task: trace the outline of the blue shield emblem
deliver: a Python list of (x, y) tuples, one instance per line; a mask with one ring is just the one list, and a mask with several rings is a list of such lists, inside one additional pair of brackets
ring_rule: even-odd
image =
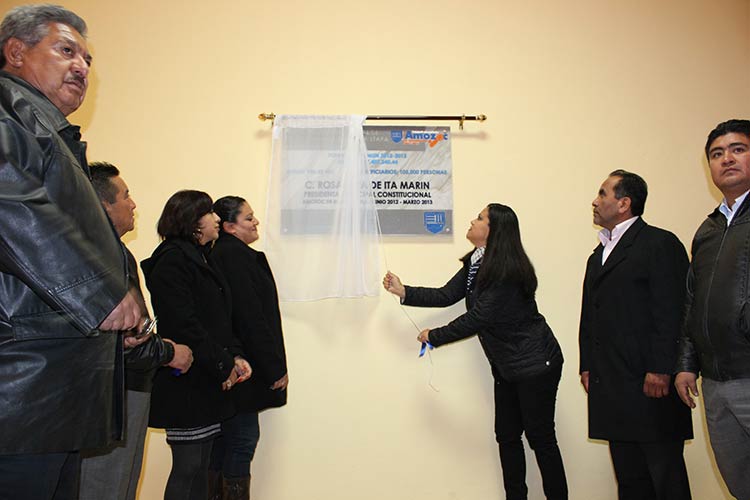
[(424, 212), (424, 225), (427, 230), (432, 233), (436, 234), (440, 232), (444, 229), (446, 221), (445, 212)]
[(403, 131), (401, 130), (391, 130), (391, 138), (393, 142), (398, 143), (402, 141), (403, 137)]

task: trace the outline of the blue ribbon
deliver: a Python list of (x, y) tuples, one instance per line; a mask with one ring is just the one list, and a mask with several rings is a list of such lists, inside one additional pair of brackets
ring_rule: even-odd
[(434, 349), (434, 346), (428, 342), (422, 342), (421, 345), (420, 354), (419, 352), (419, 357), (423, 357), (426, 351), (426, 350), (428, 346), (430, 350)]

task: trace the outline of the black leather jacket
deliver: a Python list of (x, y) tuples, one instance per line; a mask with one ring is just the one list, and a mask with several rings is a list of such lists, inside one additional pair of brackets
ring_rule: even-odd
[(676, 371), (689, 371), (713, 380), (723, 381), (750, 377), (750, 196), (747, 196), (727, 228), (726, 217), (717, 209), (705, 220), (696, 233), (692, 246), (692, 261), (688, 276), (688, 290), (685, 322), (679, 352)]
[(130, 350), (125, 352), (126, 382), (126, 389), (130, 391), (145, 392), (150, 392), (153, 386), (153, 379), (157, 368), (164, 366), (171, 362), (174, 357), (174, 347), (169, 343), (164, 341), (158, 334), (154, 334), (148, 341)]
[(81, 142), (79, 132), (44, 95), (19, 78), (0, 71), (0, 244), (0, 454), (59, 452), (104, 446), (117, 434), (122, 400), (116, 364), (121, 356), (119, 335), (98, 332), (97, 327), (126, 294), (126, 264), (122, 247), (90, 183), (85, 155), (85, 143)]
[[(151, 392), (156, 369), (171, 362), (174, 357), (174, 347), (169, 343), (164, 341), (158, 334), (154, 334), (149, 340), (125, 352), (126, 382), (126, 389), (141, 392)], [(142, 292), (137, 263), (131, 252), (124, 246), (127, 257), (128, 269), (129, 274), (128, 279), (130, 287), (135, 293), (144, 315), (148, 315), (148, 312)]]

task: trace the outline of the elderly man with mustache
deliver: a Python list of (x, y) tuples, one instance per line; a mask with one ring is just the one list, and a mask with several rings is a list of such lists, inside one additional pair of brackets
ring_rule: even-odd
[(80, 462), (79, 450), (104, 446), (121, 433), (123, 382), (118, 364), (122, 362), (122, 340), (118, 332), (137, 329), (143, 322), (136, 298), (128, 288), (125, 253), (91, 185), (85, 153), (87, 145), (80, 140), (79, 128), (65, 119), (84, 102), (91, 59), (86, 43), (86, 24), (79, 16), (61, 7), (46, 5), (26, 5), (9, 10), (0, 26), (0, 211), (0, 339), (0, 499), (76, 499)]

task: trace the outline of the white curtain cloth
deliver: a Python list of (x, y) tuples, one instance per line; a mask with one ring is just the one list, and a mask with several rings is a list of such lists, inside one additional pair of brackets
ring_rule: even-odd
[(308, 116), (280, 115), (275, 118), (266, 212), (265, 249), (274, 271), (281, 300), (289, 301), (307, 301), (327, 298), (373, 296), (378, 294), (381, 275), (380, 233), (369, 173), (363, 127), (365, 116)]

